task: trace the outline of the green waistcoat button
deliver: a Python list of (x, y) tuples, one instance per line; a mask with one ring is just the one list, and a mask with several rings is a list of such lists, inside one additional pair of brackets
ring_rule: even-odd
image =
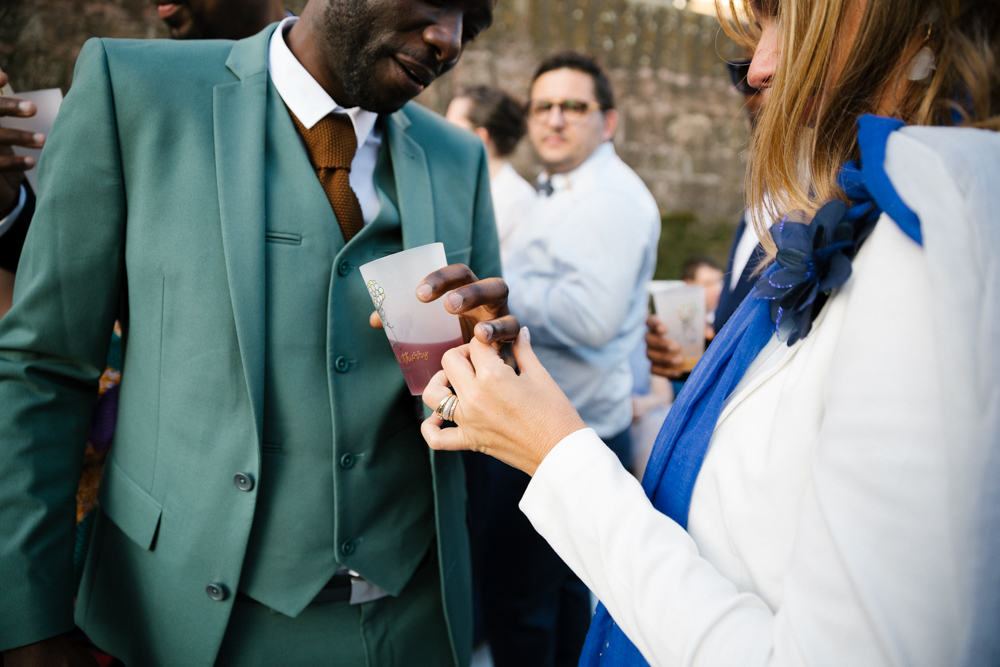
[(339, 276), (346, 276), (352, 270), (347, 260), (342, 260), (339, 264), (337, 269)]
[(355, 545), (353, 540), (349, 540), (344, 542), (341, 546), (341, 551), (343, 555), (347, 556), (351, 556), (355, 550)]
[(342, 468), (347, 469), (352, 468), (355, 462), (355, 458), (353, 454), (349, 453), (344, 453), (340, 459), (340, 464)]
[(342, 373), (346, 373), (349, 367), (349, 363), (347, 359), (343, 356), (338, 356), (334, 362), (334, 367), (337, 372)]

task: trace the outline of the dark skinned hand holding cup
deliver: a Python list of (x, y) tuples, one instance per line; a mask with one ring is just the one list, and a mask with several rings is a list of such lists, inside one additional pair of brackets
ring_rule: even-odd
[[(480, 281), (469, 267), (463, 264), (453, 264), (433, 271), (420, 280), (415, 289), (416, 302), (429, 304), (443, 298), (444, 311), (457, 317), (461, 340), (455, 338), (452, 342), (459, 344), (466, 343), (475, 338), (484, 344), (493, 345), (509, 363), (513, 363), (510, 342), (518, 336), (519, 326), (517, 319), (509, 313), (507, 303), (508, 287), (501, 278), (488, 278)], [(374, 270), (381, 270), (381, 275), (398, 284), (405, 284), (405, 273), (397, 273), (398, 277), (391, 275), (389, 269), (401, 268), (404, 263), (410, 262), (409, 270), (429, 261), (433, 265), (433, 250), (438, 251), (442, 259), (437, 265), (444, 264), (444, 251), (440, 244), (432, 244), (392, 255), (361, 267), (377, 310), (370, 315), (370, 323), (373, 328), (384, 329), (383, 319), (396, 317), (390, 311), (391, 304), (386, 300), (393, 286), (377, 284), (380, 279)], [(396, 331), (388, 331), (387, 335), (403, 369), (409, 356), (422, 351), (405, 349), (408, 341), (397, 341)], [(436, 317), (431, 313), (422, 313), (410, 303), (409, 312), (401, 313), (403, 317)], [(425, 255), (424, 260), (412, 261), (418, 255)], [(407, 378), (412, 390), (415, 385)], [(449, 342), (443, 339), (435, 343)], [(413, 300), (406, 297), (400, 300)]]

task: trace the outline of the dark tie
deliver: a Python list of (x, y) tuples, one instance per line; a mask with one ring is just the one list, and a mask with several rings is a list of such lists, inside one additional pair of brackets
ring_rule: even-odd
[(551, 179), (539, 184), (536, 187), (538, 192), (547, 197), (551, 195), (554, 191)]
[(349, 177), (352, 162), (357, 149), (357, 139), (351, 119), (345, 114), (330, 113), (308, 129), (290, 112), (295, 125), (306, 146), (310, 159), (335, 214), (345, 241), (349, 242), (364, 226), (362, 211), (356, 195), (350, 186)]

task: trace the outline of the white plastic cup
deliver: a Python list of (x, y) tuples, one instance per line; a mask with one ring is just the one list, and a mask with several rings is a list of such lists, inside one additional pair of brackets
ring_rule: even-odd
[(441, 359), (445, 351), (464, 344), (459, 317), (446, 311), (442, 298), (426, 304), (417, 299), (415, 292), (417, 287), (428, 274), (448, 266), (443, 244), (435, 243), (406, 250), (362, 265), (360, 270), (410, 391), (413, 396), (421, 395), (432, 376), (441, 369)]
[(656, 313), (660, 320), (664, 322), (668, 328), (667, 337), (679, 343), (683, 357), (682, 371), (688, 372), (692, 370), (705, 351), (706, 311), (705, 289), (700, 286), (681, 283), (679, 284), (651, 286), (651, 292)]

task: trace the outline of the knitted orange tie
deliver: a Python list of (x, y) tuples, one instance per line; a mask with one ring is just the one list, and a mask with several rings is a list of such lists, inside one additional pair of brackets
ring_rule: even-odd
[(310, 159), (335, 214), (345, 241), (349, 242), (363, 227), (364, 221), (358, 198), (350, 186), (349, 177), (352, 162), (357, 149), (357, 139), (351, 119), (345, 114), (331, 113), (316, 123), (312, 128), (308, 129), (291, 113), (293, 121), (306, 146)]

